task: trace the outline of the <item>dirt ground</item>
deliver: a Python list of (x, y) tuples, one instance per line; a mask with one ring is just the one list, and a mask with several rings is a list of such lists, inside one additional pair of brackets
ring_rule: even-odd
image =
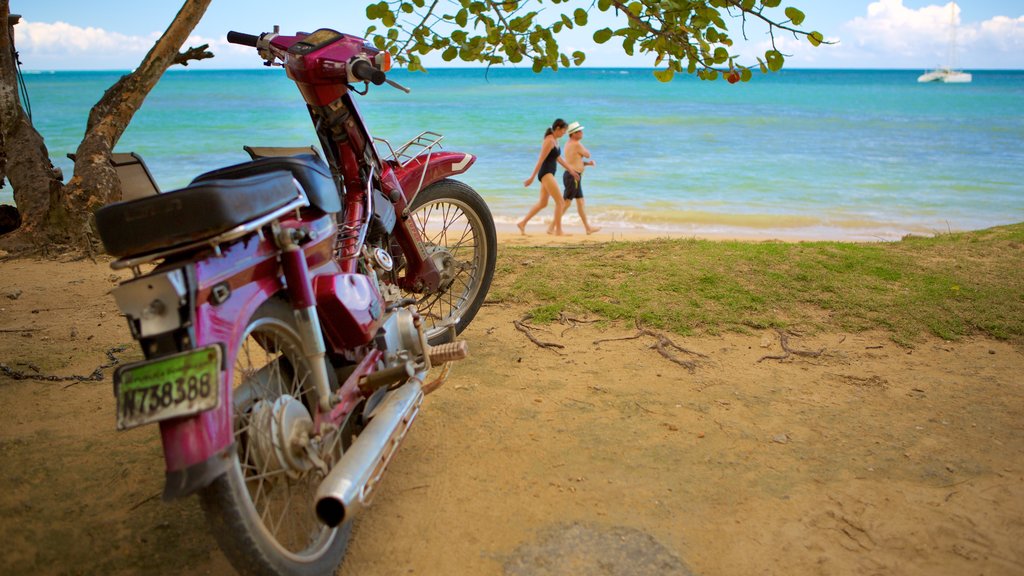
[[(675, 353), (696, 364), (691, 371), (652, 350), (653, 337), (600, 342), (636, 334), (633, 326), (569, 322), (531, 331), (536, 338), (565, 348), (541, 349), (512, 324), (525, 310), (487, 304), (466, 334), (472, 357), (457, 366), (447, 384), (430, 396), (383, 482), (374, 504), (358, 523), (341, 574), (380, 575), (497, 575), (1024, 574), (1024, 349), (992, 340), (928, 341), (911, 349), (898, 348), (883, 333), (790, 336), (790, 349), (822, 353), (763, 359), (784, 354), (776, 332), (675, 339), (675, 344), (705, 356)], [(10, 368), (0, 379), (0, 574), (224, 574), (231, 569), (211, 538), (195, 498), (164, 504), (162, 456), (155, 426), (117, 433), (109, 368), (99, 381), (14, 379), (11, 374), (89, 375), (131, 338), (108, 293), (119, 278), (104, 262), (0, 261), (0, 363)], [(124, 362), (139, 357), (134, 347), (114, 354)]]

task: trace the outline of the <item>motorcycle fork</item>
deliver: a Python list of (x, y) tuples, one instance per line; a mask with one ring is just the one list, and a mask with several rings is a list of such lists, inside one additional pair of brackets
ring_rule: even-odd
[[(351, 229), (359, 229), (363, 223), (360, 219), (365, 203), (371, 203), (373, 191), (367, 187), (361, 175), (365, 173), (372, 179), (379, 175), (374, 185), (380, 185), (384, 201), (392, 202), (398, 217), (391, 233), (405, 256), (407, 266), (405, 275), (398, 284), (408, 290), (416, 292), (434, 292), (440, 288), (441, 275), (434, 261), (426, 256), (421, 246), (422, 240), (410, 217), (408, 207), (413, 198), (408, 198), (393, 170), (381, 161), (373, 145), (364, 121), (350, 94), (344, 94), (328, 106), (309, 106), (322, 145), (335, 151), (328, 158), (336, 172), (344, 173), (345, 203), (345, 226)], [(354, 258), (359, 248), (354, 241), (348, 240), (343, 258)], [(357, 192), (366, 189), (365, 198)], [(355, 272), (350, 263), (347, 272)]]
[(299, 243), (304, 231), (287, 228), (283, 228), (275, 224), (274, 235), (277, 244), (281, 251), (280, 257), (282, 269), (286, 282), (286, 291), (295, 316), (303, 346), (304, 354), (311, 368), (311, 378), (318, 397), (319, 412), (328, 413), (331, 408), (331, 394), (326, 357), (326, 347), (321, 329), (312, 286), (312, 278), (309, 271), (305, 254)]

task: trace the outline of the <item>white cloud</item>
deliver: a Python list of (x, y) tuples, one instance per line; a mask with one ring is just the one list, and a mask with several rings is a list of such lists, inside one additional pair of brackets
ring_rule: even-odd
[(957, 48), (960, 64), (966, 67), (1007, 68), (1021, 68), (1024, 64), (1024, 16), (1016, 18), (997, 16), (983, 22), (963, 22), (960, 6), (955, 2), (912, 9), (903, 5), (903, 0), (879, 0), (868, 5), (867, 16), (855, 18), (842, 26), (841, 45), (836, 54), (850, 65), (900, 67), (928, 67), (947, 63), (951, 32), (951, 26), (955, 26)]
[[(22, 65), (27, 69), (134, 69), (161, 36), (161, 32), (153, 32), (146, 35), (129, 35), (92, 27), (85, 28), (62, 22), (47, 23), (22, 21), (15, 28), (15, 43)], [(216, 58), (200, 61), (204, 64), (216, 63), (217, 67), (245, 67), (259, 63), (258, 59), (251, 48), (229, 44), (223, 39), (215, 39), (193, 34), (185, 43), (182, 49), (207, 44)], [(191, 63), (190, 68), (195, 67), (197, 63)]]
[(86, 52), (99, 54), (138, 53), (145, 54), (159, 36), (156, 32), (148, 36), (131, 36), (92, 27), (83, 28), (59, 21), (53, 23), (23, 22), (15, 27), (15, 43), (20, 53), (27, 54), (49, 55)]

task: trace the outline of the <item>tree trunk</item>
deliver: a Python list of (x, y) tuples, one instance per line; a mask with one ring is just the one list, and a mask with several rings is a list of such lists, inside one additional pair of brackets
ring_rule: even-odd
[[(186, 0), (169, 27), (135, 70), (119, 79), (91, 110), (83, 139), (77, 150), (73, 177), (63, 186), (55, 176), (42, 139), (27, 121), (19, 103), (12, 54), (5, 54), (6, 60), (1, 60), (0, 95), (3, 111), (2, 129), (9, 152), (7, 170), (24, 223), (17, 234), (32, 241), (63, 244), (92, 252), (96, 240), (91, 225), (93, 210), (122, 198), (120, 182), (110, 163), (110, 154), (134, 115), (166, 69), (177, 60), (181, 47), (208, 7), (211, 0)], [(0, 40), (0, 46), (13, 46), (13, 34), (8, 30)], [(0, 0), (0, 15), (5, 19), (9, 11), (9, 0)], [(15, 177), (15, 165), (32, 175)], [(15, 159), (15, 148), (23, 157)], [(15, 105), (8, 107), (9, 98)]]
[[(42, 138), (31, 124), (21, 105), (16, 74), (16, 58), (13, 40), (13, 26), (9, 24), (9, 0), (0, 0), (0, 131), (5, 161), (4, 172), (8, 182), (12, 186), (15, 202), (20, 212), (22, 224), (17, 233), (5, 236), (5, 246), (23, 248), (30, 244), (30, 240), (49, 227), (47, 223), (51, 215), (51, 207), (57, 204), (62, 185), (55, 172)], [(59, 220), (59, 210), (52, 215)]]

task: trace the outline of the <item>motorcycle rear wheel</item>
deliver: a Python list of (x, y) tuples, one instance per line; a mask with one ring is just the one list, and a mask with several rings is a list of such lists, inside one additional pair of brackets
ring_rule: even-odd
[[(314, 512), (315, 492), (325, 473), (307, 461), (297, 466), (282, 465), (271, 442), (279, 435), (268, 433), (271, 418), (279, 423), (302, 411), (299, 404), (310, 413), (317, 399), (309, 377), (310, 369), (304, 355), (291, 307), (283, 300), (271, 299), (258, 309), (246, 327), (240, 348), (235, 355), (233, 382), (234, 421), (236, 449), (229, 471), (200, 492), (200, 501), (215, 537), (236, 570), (244, 574), (307, 576), (334, 573), (343, 558), (351, 530), (351, 522), (330, 530), (317, 519)], [(329, 464), (336, 463), (341, 451), (340, 439), (318, 456)]]
[(497, 244), (495, 227), (491, 213), (485, 202), (473, 188), (457, 180), (443, 179), (418, 192), (410, 206), (410, 219), (419, 230), (428, 258), (433, 254), (439, 261), (439, 268), (446, 268), (450, 277), (438, 292), (431, 294), (408, 294), (417, 299), (417, 307), (425, 322), (424, 330), (430, 344), (434, 346), (451, 340), (448, 325), (454, 323), (456, 335), (461, 333), (473, 319), (484, 301), (492, 281), (496, 262)]

